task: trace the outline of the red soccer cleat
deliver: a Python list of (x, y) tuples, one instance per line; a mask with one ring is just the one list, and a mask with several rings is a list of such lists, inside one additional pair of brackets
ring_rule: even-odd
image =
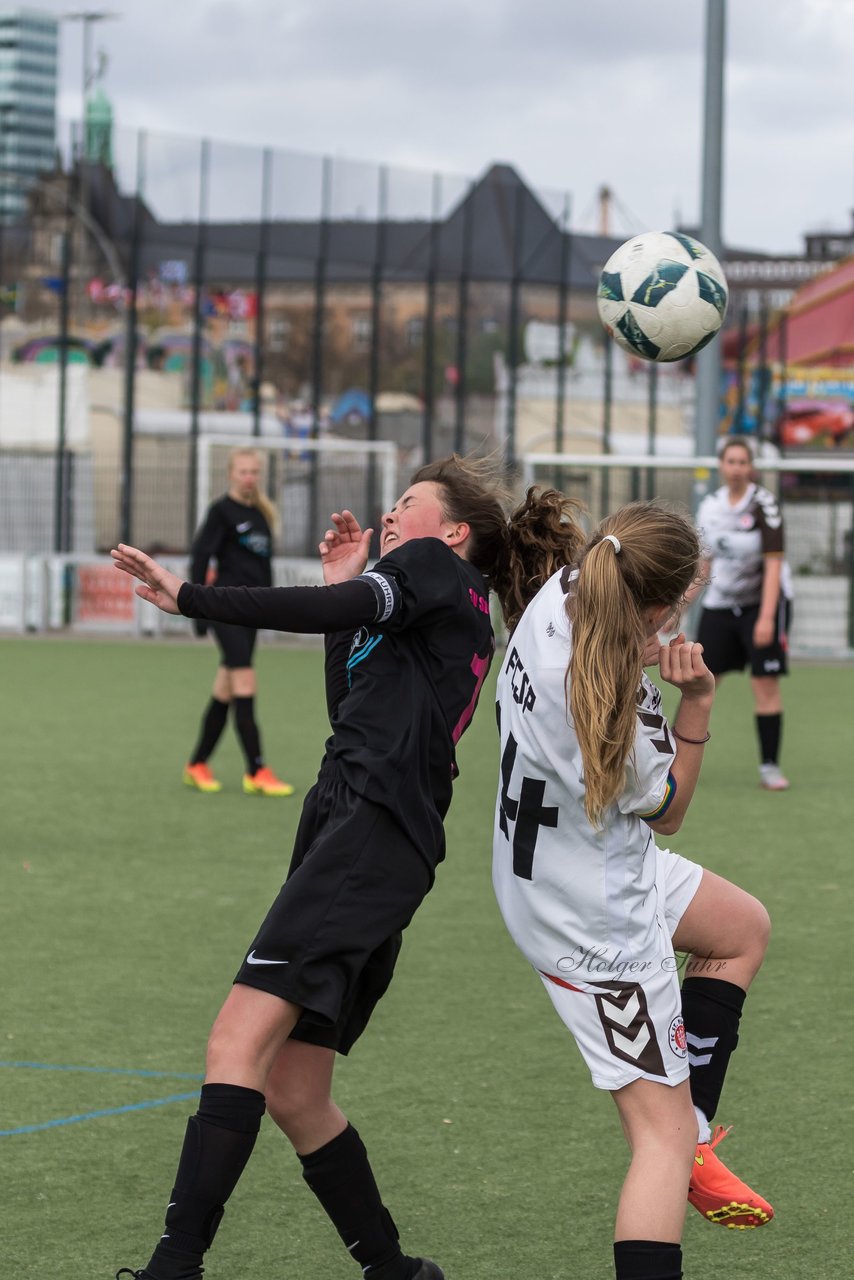
[(261, 767), (254, 775), (245, 774), (243, 778), (243, 791), (247, 794), (284, 797), (292, 795), (294, 791), (293, 785), (278, 778), (269, 767)]
[(183, 780), (185, 784), (206, 793), (217, 793), (222, 789), (222, 785), (213, 775), (207, 763), (201, 762), (194, 764), (188, 764), (183, 770)]
[(774, 1217), (773, 1207), (725, 1167), (714, 1150), (731, 1130), (718, 1125), (710, 1142), (698, 1144), (689, 1184), (688, 1200), (708, 1221), (734, 1229), (744, 1230), (764, 1225)]

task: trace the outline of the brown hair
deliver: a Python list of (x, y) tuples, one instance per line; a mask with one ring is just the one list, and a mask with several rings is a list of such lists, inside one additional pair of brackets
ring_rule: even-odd
[[(570, 710), (582, 757), (585, 783), (585, 811), (592, 825), (601, 826), (605, 810), (616, 800), (624, 786), (625, 767), (635, 739), (637, 692), (641, 682), (648, 623), (643, 614), (653, 607), (677, 606), (697, 576), (700, 553), (697, 532), (688, 516), (658, 501), (631, 503), (604, 520), (584, 547), (578, 562), (579, 573), (566, 606), (572, 623), (572, 651), (567, 672)], [(618, 539), (619, 549), (606, 537), (610, 534)]]
[(585, 537), (577, 521), (578, 504), (552, 489), (529, 488), (523, 501), (507, 516), (509, 488), (496, 462), (490, 458), (463, 458), (455, 454), (422, 466), (411, 478), (411, 483), (433, 482), (441, 486), (443, 511), (448, 520), (466, 522), (471, 530), (466, 556), (482, 573), (498, 598), (506, 626), (512, 631), (529, 601), (553, 573), (576, 559)]
[(751, 461), (755, 461), (756, 455), (756, 446), (754, 441), (749, 437), (737, 434), (731, 434), (722, 436), (717, 446), (717, 456), (719, 461), (722, 460), (727, 451), (732, 447), (740, 447), (744, 449)]
[(509, 491), (498, 465), (490, 458), (463, 457), (454, 454), (425, 464), (412, 475), (410, 483), (432, 482), (440, 486), (442, 509), (447, 520), (467, 523), (471, 531), (465, 555), (484, 575), (491, 587), (495, 588), (496, 575), (506, 552), (507, 529), (506, 506), (509, 500)]
[[(254, 497), (251, 504), (260, 511), (269, 526), (271, 534), (275, 535), (278, 531), (279, 525), (279, 514), (276, 507), (259, 486), (256, 486)], [(261, 458), (259, 451), (249, 446), (241, 446), (230, 450), (228, 461), (228, 473), (230, 478), (234, 464), (240, 456), (253, 456), (260, 464)]]
[(512, 511), (509, 519), (507, 552), (497, 588), (505, 623), (511, 633), (527, 605), (549, 578), (561, 568), (576, 561), (585, 540), (585, 534), (579, 522), (582, 509), (579, 504), (556, 490), (530, 487), (521, 503)]

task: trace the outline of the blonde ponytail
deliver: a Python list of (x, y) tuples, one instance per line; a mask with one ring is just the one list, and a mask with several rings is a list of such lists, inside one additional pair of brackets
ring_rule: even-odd
[(631, 503), (603, 522), (580, 554), (578, 575), (566, 606), (572, 625), (572, 650), (568, 667), (569, 707), (582, 755), (585, 791), (585, 813), (593, 826), (602, 828), (606, 810), (617, 800), (625, 784), (625, 772), (635, 737), (638, 694), (643, 672), (643, 655), (648, 633), (650, 609), (676, 608), (697, 576), (700, 552), (697, 534), (688, 516), (658, 501)]
[(256, 492), (255, 497), (252, 504), (260, 511), (267, 523), (274, 538), (279, 531), (280, 519), (278, 509), (260, 488)]
[(572, 651), (569, 664), (570, 709), (583, 760), (586, 814), (593, 827), (601, 827), (605, 810), (613, 803), (623, 788), (626, 762), (634, 742), (637, 693), (643, 670), (644, 631), (637, 604), (617, 564), (617, 552), (609, 541), (600, 541), (583, 560), (572, 603)]

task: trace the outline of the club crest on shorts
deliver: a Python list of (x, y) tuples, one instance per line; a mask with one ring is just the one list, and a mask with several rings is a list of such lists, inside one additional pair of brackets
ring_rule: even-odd
[(668, 1034), (668, 1040), (671, 1051), (678, 1057), (683, 1059), (687, 1057), (687, 1040), (683, 1017), (679, 1014), (671, 1022)]

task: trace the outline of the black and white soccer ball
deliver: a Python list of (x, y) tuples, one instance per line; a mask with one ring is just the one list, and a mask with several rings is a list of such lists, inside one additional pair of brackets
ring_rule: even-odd
[(646, 232), (629, 239), (615, 251), (600, 274), (597, 296), (598, 313), (607, 333), (628, 352), (649, 361), (668, 362), (690, 357), (707, 345), (721, 328), (728, 304), (728, 286), (718, 259), (699, 241), (681, 232)]

